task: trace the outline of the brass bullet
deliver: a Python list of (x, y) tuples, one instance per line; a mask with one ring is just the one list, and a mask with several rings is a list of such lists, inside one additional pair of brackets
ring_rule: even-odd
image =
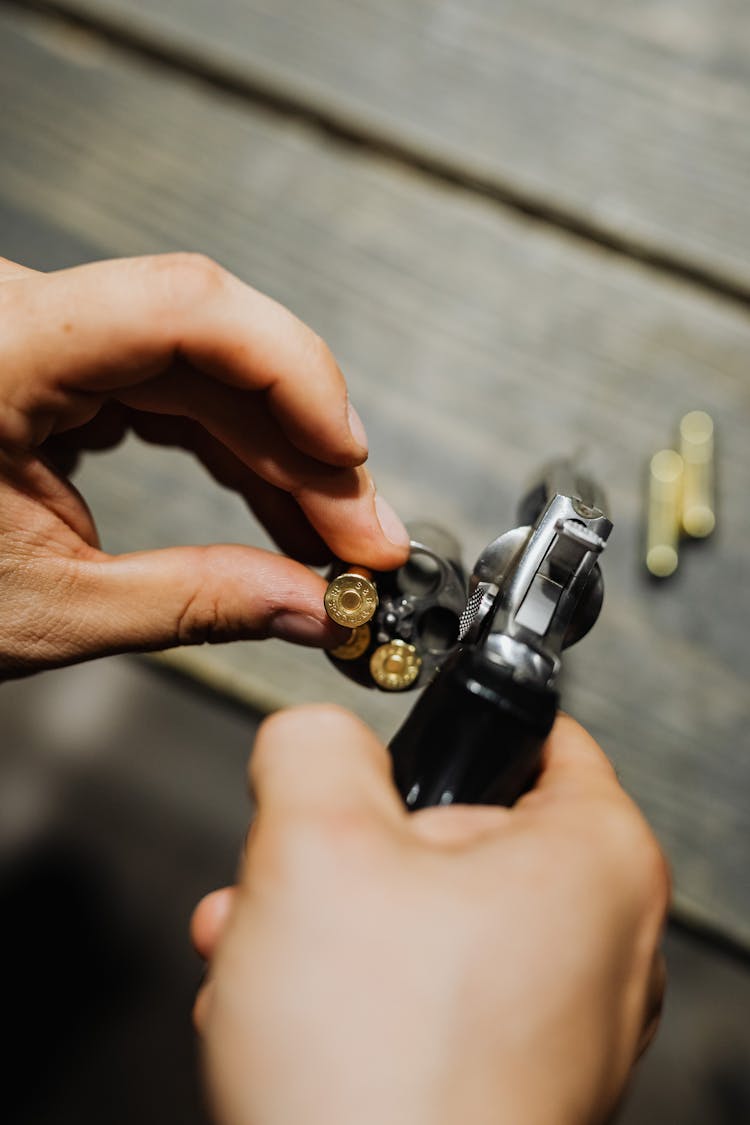
[(367, 651), (371, 641), (371, 630), (369, 624), (364, 624), (352, 630), (350, 636), (343, 644), (329, 651), (329, 655), (336, 659), (344, 661), (352, 661), (357, 659)]
[(359, 568), (351, 568), (346, 572), (339, 575), (329, 583), (324, 599), (326, 612), (331, 619), (338, 624), (352, 628), (356, 628), (371, 620), (378, 606), (378, 597), (376, 587), (369, 577), (371, 573)]
[(666, 449), (658, 452), (651, 458), (649, 475), (648, 518), (646, 556), (646, 566), (653, 575), (661, 578), (668, 577), (676, 570), (678, 563), (678, 544), (682, 511), (683, 463), (682, 456), (673, 450)]
[(711, 534), (715, 526), (714, 495), (714, 428), (712, 418), (704, 411), (692, 411), (683, 417), (680, 424), (680, 450), (684, 465), (682, 508), (682, 526), (686, 534), (695, 538), (703, 538)]
[(399, 691), (410, 687), (418, 677), (422, 662), (414, 646), (400, 640), (394, 640), (380, 646), (373, 654), (370, 661), (370, 670), (373, 678), (378, 686), (389, 691)]

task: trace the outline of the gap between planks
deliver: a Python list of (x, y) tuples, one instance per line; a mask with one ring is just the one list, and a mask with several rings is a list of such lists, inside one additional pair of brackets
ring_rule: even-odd
[(184, 77), (190, 77), (223, 94), (302, 123), (339, 145), (364, 150), (431, 180), (480, 197), (524, 219), (567, 234), (610, 253), (639, 262), (656, 273), (739, 305), (744, 310), (750, 309), (750, 287), (709, 268), (692, 263), (578, 215), (573, 211), (517, 190), (512, 184), (467, 172), (459, 163), (413, 150), (376, 129), (352, 122), (346, 115), (316, 108), (280, 88), (246, 74), (239, 76), (199, 52), (153, 40), (148, 34), (125, 26), (115, 18), (85, 13), (62, 0), (0, 0), (0, 5), (31, 12), (98, 36), (106, 45)]

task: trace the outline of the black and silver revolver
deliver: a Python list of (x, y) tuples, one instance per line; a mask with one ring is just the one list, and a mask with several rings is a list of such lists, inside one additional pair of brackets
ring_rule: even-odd
[(456, 803), (512, 804), (532, 784), (540, 766), (541, 749), (558, 708), (557, 682), (563, 650), (583, 637), (596, 621), (603, 601), (603, 583), (598, 561), (612, 529), (601, 490), (568, 460), (549, 464), (538, 484), (525, 495), (519, 507), (519, 526), (501, 535), (483, 550), (467, 583), (454, 537), (428, 525), (412, 526), (411, 558), (400, 570), (373, 574), (358, 568), (336, 568), (326, 596), (329, 614), (353, 629), (349, 643), (329, 654), (335, 664), (358, 682), (390, 691), (427, 686), (390, 745), (396, 783), (409, 809)]

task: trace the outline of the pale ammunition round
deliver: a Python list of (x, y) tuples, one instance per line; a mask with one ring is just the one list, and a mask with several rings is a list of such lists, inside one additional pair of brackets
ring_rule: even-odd
[(390, 691), (401, 691), (411, 686), (419, 675), (422, 663), (415, 647), (401, 640), (394, 640), (380, 646), (373, 654), (370, 661), (370, 669), (372, 677), (380, 688)]
[(377, 591), (373, 582), (363, 574), (352, 571), (338, 576), (330, 582), (325, 594), (324, 602), (327, 614), (335, 623), (352, 628), (356, 628), (371, 620), (377, 609), (378, 603)]
[(651, 458), (649, 476), (648, 517), (646, 554), (646, 567), (655, 577), (664, 578), (670, 576), (678, 566), (678, 546), (682, 507), (683, 459), (676, 451), (667, 449), (658, 452)]
[(329, 655), (337, 660), (348, 661), (356, 660), (368, 650), (372, 634), (369, 624), (364, 624), (352, 630), (350, 636), (343, 644), (329, 651)]
[(682, 526), (686, 534), (694, 538), (706, 538), (715, 528), (714, 495), (714, 429), (711, 417), (703, 411), (692, 411), (683, 417), (680, 424), (680, 450), (684, 464), (684, 477), (682, 507)]

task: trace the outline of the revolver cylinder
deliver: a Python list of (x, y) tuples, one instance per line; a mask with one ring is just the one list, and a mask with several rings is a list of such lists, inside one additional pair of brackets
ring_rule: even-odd
[[(369, 616), (358, 624), (347, 643), (327, 654), (341, 672), (363, 685), (387, 691), (401, 691), (425, 685), (454, 650), (458, 640), (460, 617), (466, 602), (467, 582), (457, 541), (445, 530), (428, 523), (411, 523), (409, 529), (411, 538), (410, 557), (403, 566), (394, 571), (368, 573), (373, 595), (367, 594)], [(333, 618), (328, 603), (337, 597), (342, 586), (341, 566), (336, 566), (326, 596), (326, 609)], [(344, 578), (363, 573), (360, 568), (347, 567), (342, 574)], [(360, 577), (355, 596), (360, 597), (364, 579)], [(348, 623), (335, 616), (340, 624)]]

